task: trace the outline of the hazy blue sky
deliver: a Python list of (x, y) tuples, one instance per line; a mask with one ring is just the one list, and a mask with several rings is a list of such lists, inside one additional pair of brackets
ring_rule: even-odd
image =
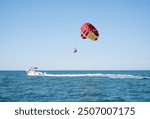
[[(66, 70), (97, 69), (103, 70), (122, 69), (150, 69), (150, 0), (0, 0), (0, 70), (15, 69), (26, 69), (31, 66), (36, 66), (41, 69), (58, 70)], [(96, 26), (100, 33), (100, 39), (95, 42), (88, 39), (82, 40), (80, 36), (80, 26), (85, 22), (89, 22)], [(73, 49), (74, 47), (78, 48), (78, 53), (74, 54)]]

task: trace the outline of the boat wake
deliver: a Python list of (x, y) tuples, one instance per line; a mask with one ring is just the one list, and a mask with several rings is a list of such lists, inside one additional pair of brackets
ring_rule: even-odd
[(103, 74), (99, 73), (89, 74), (50, 74), (44, 73), (44, 76), (53, 77), (99, 77), (106, 78), (119, 79), (117, 78), (122, 79), (145, 79), (150, 78), (150, 77), (146, 77), (133, 75), (121, 74)]

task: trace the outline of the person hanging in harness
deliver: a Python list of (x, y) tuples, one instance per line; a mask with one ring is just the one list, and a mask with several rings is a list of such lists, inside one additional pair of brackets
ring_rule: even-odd
[(76, 53), (77, 51), (77, 49), (75, 47), (73, 53)]

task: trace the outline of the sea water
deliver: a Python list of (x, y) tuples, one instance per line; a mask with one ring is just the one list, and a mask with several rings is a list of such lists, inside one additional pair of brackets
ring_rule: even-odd
[(26, 71), (0, 71), (0, 101), (3, 102), (150, 102), (150, 71), (141, 71), (136, 71), (42, 71), (46, 72), (45, 76), (27, 76)]

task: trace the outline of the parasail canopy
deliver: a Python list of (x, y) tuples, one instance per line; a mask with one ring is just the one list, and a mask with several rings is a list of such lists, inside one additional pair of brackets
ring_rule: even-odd
[(90, 23), (87, 22), (85, 23), (81, 26), (81, 35), (82, 39), (84, 39), (88, 38), (94, 41), (96, 41), (98, 39), (99, 35), (98, 30)]

